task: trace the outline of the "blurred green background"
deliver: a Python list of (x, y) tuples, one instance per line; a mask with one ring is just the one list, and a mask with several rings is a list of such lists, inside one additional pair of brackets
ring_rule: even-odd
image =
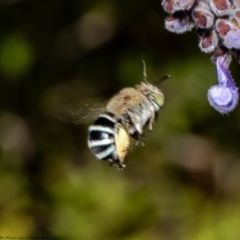
[[(140, 240), (240, 240), (240, 147), (240, 116), (239, 107), (232, 113), (222, 116), (208, 105), (206, 94), (209, 87), (216, 84), (215, 66), (210, 62), (210, 55), (201, 53), (198, 47), (198, 41), (195, 31), (179, 36), (164, 30), (164, 19), (166, 15), (161, 8), (159, 0), (141, 1), (111, 0), (0, 0), (0, 181), (0, 236), (22, 237), (33, 236), (45, 236), (73, 240), (117, 239)], [(149, 82), (169, 73), (171, 78), (160, 85), (166, 97), (166, 103), (153, 127), (153, 132), (146, 132), (146, 148), (130, 148), (125, 171), (119, 171), (102, 161), (97, 161), (87, 148), (86, 140), (88, 124), (76, 125), (59, 121), (50, 114), (52, 108), (73, 106), (78, 107), (87, 99), (102, 99), (106, 100), (123, 87), (136, 85), (142, 78), (140, 58), (146, 61)], [(231, 66), (233, 76), (237, 81), (240, 76), (238, 63), (233, 62)]]

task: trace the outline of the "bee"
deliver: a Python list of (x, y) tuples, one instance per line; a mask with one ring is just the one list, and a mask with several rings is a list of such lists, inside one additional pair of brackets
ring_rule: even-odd
[(87, 141), (88, 147), (96, 158), (100, 160), (105, 160), (118, 169), (121, 170), (125, 168), (124, 162), (130, 146), (130, 139), (133, 138), (138, 146), (139, 141), (145, 147), (145, 142), (144, 131), (146, 127), (150, 130), (152, 130), (152, 124), (157, 119), (159, 111), (163, 107), (165, 100), (164, 94), (162, 92), (157, 86), (162, 81), (170, 77), (169, 75), (162, 77), (152, 84), (147, 81), (146, 65), (144, 61), (142, 61), (143, 82), (133, 87), (128, 87), (121, 90), (110, 99), (107, 104), (104, 111), (100, 114), (92, 125), (88, 129), (88, 139)]

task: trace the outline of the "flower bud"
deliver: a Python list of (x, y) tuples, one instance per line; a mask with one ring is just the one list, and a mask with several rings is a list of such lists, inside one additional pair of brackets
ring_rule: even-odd
[(235, 10), (230, 19), (230, 21), (236, 29), (240, 29), (240, 10)]
[(204, 1), (199, 1), (195, 7), (193, 8), (192, 13), (192, 17), (197, 26), (197, 27), (202, 28), (209, 28), (213, 25), (214, 21), (214, 16), (208, 4)]
[(193, 28), (193, 24), (190, 20), (188, 15), (184, 14), (184, 15), (179, 14), (175, 13), (177, 14), (172, 15), (165, 19), (165, 26), (168, 31), (173, 32), (179, 34), (183, 33), (187, 31), (189, 31)]
[(238, 102), (239, 96), (238, 89), (235, 85), (234, 81), (226, 65), (228, 64), (226, 57), (226, 55), (221, 56), (223, 57), (219, 57), (215, 59), (215, 63), (217, 72), (217, 76), (219, 84), (211, 87), (208, 91), (208, 95), (207, 93), (209, 104), (219, 112), (224, 114), (225, 113), (231, 112), (236, 106)]
[(232, 8), (230, 0), (209, 0), (209, 4), (213, 12), (214, 13), (218, 16), (223, 16), (227, 15), (231, 12)]
[(161, 6), (162, 4), (163, 9), (168, 13), (174, 13), (175, 12), (174, 9), (174, 0), (163, 0)]
[(238, 8), (240, 7), (240, 0), (232, 0), (235, 7)]
[(163, 9), (168, 13), (172, 14), (178, 11), (185, 11), (190, 9), (193, 5), (195, 0), (163, 0), (162, 3)]
[(228, 32), (230, 31), (232, 27), (231, 24), (232, 26), (231, 22), (227, 21), (229, 20), (222, 19), (218, 19), (215, 24), (216, 28), (217, 33), (218, 31), (219, 36), (223, 38), (227, 33)]
[(208, 53), (214, 51), (218, 44), (218, 37), (215, 30), (208, 30), (198, 29), (198, 33), (200, 38), (199, 44), (200, 50), (206, 53)]

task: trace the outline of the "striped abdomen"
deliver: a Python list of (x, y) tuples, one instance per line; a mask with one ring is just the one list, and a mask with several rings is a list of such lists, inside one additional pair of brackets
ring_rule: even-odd
[(102, 160), (108, 160), (112, 162), (113, 161), (118, 158), (117, 157), (117, 153), (115, 143), (116, 121), (113, 117), (114, 115), (110, 113), (102, 113), (104, 114), (100, 114), (96, 121), (95, 120), (94, 124), (89, 127), (88, 132), (89, 130), (88, 141), (88, 146), (93, 154), (99, 159)]

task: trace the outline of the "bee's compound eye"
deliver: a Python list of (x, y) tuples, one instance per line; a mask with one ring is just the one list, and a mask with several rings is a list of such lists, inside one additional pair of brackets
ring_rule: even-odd
[(160, 107), (162, 107), (164, 104), (164, 96), (163, 94), (155, 93), (151, 93), (149, 96), (149, 98), (153, 101)]

